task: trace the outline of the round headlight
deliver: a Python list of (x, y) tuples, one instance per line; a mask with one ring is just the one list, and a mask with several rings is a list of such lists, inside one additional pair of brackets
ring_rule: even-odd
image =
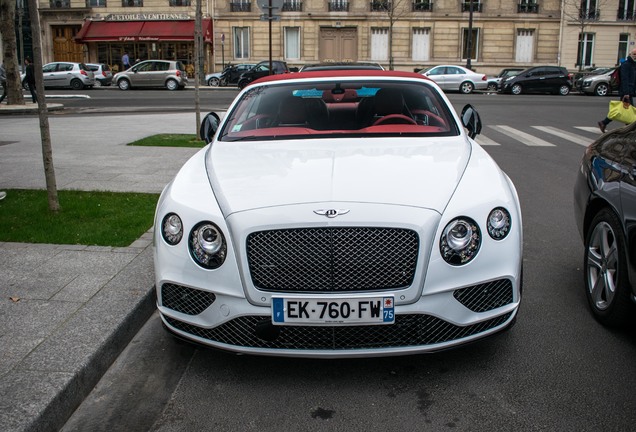
[(511, 223), (511, 218), (509, 212), (503, 208), (499, 207), (492, 210), (488, 216), (487, 227), (488, 232), (491, 237), (495, 240), (501, 240), (505, 238), (510, 231)]
[(208, 269), (215, 269), (222, 265), (226, 257), (227, 247), (224, 237), (220, 229), (214, 224), (210, 222), (201, 222), (192, 229), (189, 239), (189, 246), (190, 252), (196, 263), (202, 267)]
[(163, 239), (170, 245), (174, 245), (178, 244), (181, 240), (183, 236), (183, 225), (181, 220), (179, 216), (173, 213), (168, 213), (163, 219), (161, 226), (161, 231)]
[(447, 263), (454, 265), (462, 265), (467, 263), (475, 257), (479, 249), (481, 242), (481, 236), (479, 228), (475, 222), (471, 219), (466, 217), (462, 217), (453, 220), (445, 227), (440, 240), (440, 251), (443, 258)]

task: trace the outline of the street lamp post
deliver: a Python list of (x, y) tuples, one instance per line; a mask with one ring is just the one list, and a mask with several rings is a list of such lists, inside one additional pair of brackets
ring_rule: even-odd
[(472, 63), (471, 65), (472, 49), (472, 37), (473, 15), (473, 0), (469, 0), (469, 22), (467, 40), (467, 57), (466, 68), (471, 69)]

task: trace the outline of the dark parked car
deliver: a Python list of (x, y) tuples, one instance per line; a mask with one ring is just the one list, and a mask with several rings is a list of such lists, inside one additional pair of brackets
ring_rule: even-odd
[(245, 64), (231, 65), (226, 66), (223, 71), (209, 74), (206, 76), (205, 80), (208, 86), (219, 86), (236, 85), (242, 73), (243, 73), (253, 68), (256, 64), (250, 63)]
[[(243, 88), (256, 79), (264, 77), (270, 75), (269, 66), (269, 61), (262, 61), (255, 66), (251, 69), (243, 73), (240, 77), (238, 81), (238, 86), (241, 90)], [(281, 74), (285, 73), (289, 73), (290, 71), (286, 63), (282, 61), (272, 61), (272, 65), (273, 75)]]
[(538, 66), (524, 70), (517, 75), (506, 79), (502, 83), (502, 92), (518, 95), (524, 93), (548, 93), (564, 95), (568, 95), (573, 86), (572, 77), (564, 67), (552, 66)]
[(626, 326), (636, 318), (636, 248), (636, 122), (630, 125), (603, 135), (586, 149), (576, 180), (574, 190), (574, 208), (577, 225), (585, 246), (584, 260), (583, 264), (585, 293), (591, 310), (598, 321), (609, 326)]
[(501, 83), (506, 79), (513, 76), (517, 75), (525, 69), (522, 68), (505, 68), (500, 71), (500, 73), (493, 77), (487, 77), (488, 83), (488, 90), (493, 91), (497, 91), (501, 87)]

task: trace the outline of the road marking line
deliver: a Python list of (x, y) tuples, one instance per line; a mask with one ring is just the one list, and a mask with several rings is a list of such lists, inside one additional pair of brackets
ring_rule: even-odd
[(554, 127), (548, 126), (531, 126), (534, 128), (542, 131), (559, 137), (583, 146), (587, 146), (593, 142), (593, 140), (586, 137), (565, 131)]
[(497, 131), (514, 139), (521, 142), (526, 145), (531, 146), (539, 146), (550, 147), (555, 145), (546, 141), (529, 134), (521, 131), (517, 129), (504, 125), (495, 125), (493, 126), (489, 126)]
[(482, 135), (478, 135), (476, 138), (477, 143), (481, 145), (482, 146), (499, 146), (500, 144), (491, 139), (486, 136)]
[(579, 129), (588, 132), (597, 133), (595, 134), (600, 134), (601, 132), (598, 126), (594, 127), (590, 126), (575, 126), (576, 129)]

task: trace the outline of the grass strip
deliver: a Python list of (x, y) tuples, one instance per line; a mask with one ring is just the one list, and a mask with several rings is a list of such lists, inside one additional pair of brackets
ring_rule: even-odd
[(0, 202), (0, 241), (10, 242), (95, 245), (119, 247), (129, 246), (152, 226), (158, 194), (84, 191), (57, 191), (61, 209), (56, 215), (49, 210), (46, 190), (8, 189), (6, 198)]
[(145, 146), (168, 147), (178, 147), (201, 148), (205, 146), (205, 142), (197, 139), (195, 134), (159, 134), (146, 137), (128, 144), (131, 146)]

